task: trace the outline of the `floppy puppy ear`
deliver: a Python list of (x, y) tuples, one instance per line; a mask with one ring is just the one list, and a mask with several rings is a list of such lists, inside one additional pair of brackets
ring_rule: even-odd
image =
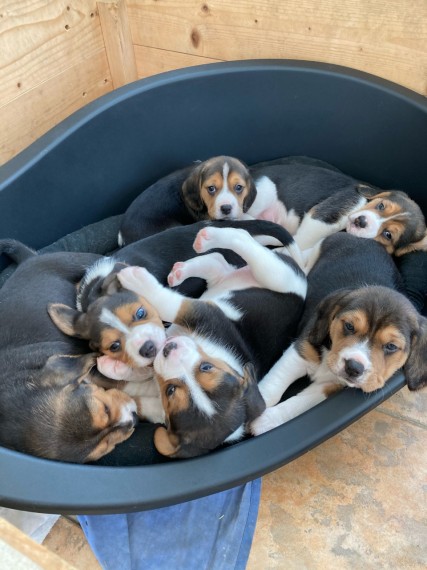
[(421, 389), (427, 385), (427, 318), (420, 316), (419, 319), (419, 327), (412, 340), (410, 354), (403, 368), (409, 390), (414, 391)]
[(384, 192), (378, 188), (376, 188), (367, 184), (359, 183), (361, 184), (356, 184), (356, 191), (361, 195), (369, 200), (373, 199), (378, 194)]
[(42, 385), (46, 385), (64, 386), (73, 382), (81, 382), (84, 378), (94, 366), (96, 362), (94, 352), (82, 355), (52, 355), (47, 361), (42, 370), (43, 377), (42, 380)]
[(254, 367), (252, 363), (250, 361), (244, 365), (244, 376), (243, 381), (246, 412), (246, 422), (250, 423), (262, 413), (266, 408), (265, 402), (259, 390)]
[(200, 182), (203, 162), (200, 165), (196, 166), (184, 182), (181, 188), (181, 193), (185, 204), (196, 219), (200, 219), (202, 214), (206, 212), (206, 206), (201, 198), (200, 191)]
[(256, 197), (257, 193), (257, 189), (254, 181), (252, 177), (249, 173), (249, 170), (248, 172), (248, 193), (244, 199), (243, 204), (243, 212), (246, 213), (253, 203)]
[(170, 457), (174, 457), (178, 453), (180, 449), (179, 438), (174, 434), (170, 434), (165, 427), (162, 426), (157, 428), (154, 434), (154, 444), (158, 452), (163, 455)]
[(329, 295), (319, 303), (313, 315), (304, 329), (308, 331), (307, 339), (315, 348), (330, 343), (329, 334), (330, 325), (337, 312), (342, 309), (345, 304), (346, 298), (351, 294), (351, 290), (347, 289), (343, 289)]
[(89, 339), (90, 337), (86, 314), (64, 304), (58, 303), (50, 303), (47, 308), (48, 314), (56, 326), (65, 334), (69, 336), (84, 339)]
[(423, 251), (427, 252), (427, 229), (424, 236), (418, 241), (403, 247), (397, 249), (394, 253), (395, 256), (399, 257), (405, 254), (416, 251)]

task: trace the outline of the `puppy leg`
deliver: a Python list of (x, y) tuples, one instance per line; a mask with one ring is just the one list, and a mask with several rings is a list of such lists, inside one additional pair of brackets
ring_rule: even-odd
[(350, 187), (335, 193), (312, 208), (304, 217), (294, 237), (296, 242), (302, 250), (308, 249), (312, 247), (319, 241), (346, 228), (349, 215), (366, 204), (367, 199), (359, 194), (352, 184)]
[(254, 277), (260, 286), (275, 291), (285, 293), (292, 292), (305, 297), (307, 287), (305, 277), (294, 264), (293, 260), (284, 257), (280, 257), (272, 251), (264, 247), (251, 237), (245, 230), (233, 228), (218, 228), (209, 226), (199, 231), (193, 246), (198, 253), (204, 252), (214, 248), (221, 248), (230, 249), (242, 257), (249, 266)]
[(284, 402), (272, 407), (267, 408), (262, 414), (251, 423), (250, 430), (253, 435), (259, 435), (276, 427), (294, 418), (318, 404), (326, 399), (325, 388), (324, 384), (313, 383), (299, 394), (290, 398)]
[(266, 403), (267, 407), (273, 406), (279, 402), (286, 389), (296, 380), (306, 375), (308, 371), (307, 362), (303, 357), (301, 357), (295, 348), (295, 344), (292, 344), (258, 384), (259, 389)]
[(193, 277), (198, 277), (206, 280), (209, 288), (210, 287), (231, 273), (235, 271), (235, 267), (229, 264), (219, 252), (214, 252), (209, 254), (203, 255), (190, 259), (185, 262), (179, 262), (175, 263), (167, 278), (169, 286), (173, 287), (178, 285), (188, 278)]

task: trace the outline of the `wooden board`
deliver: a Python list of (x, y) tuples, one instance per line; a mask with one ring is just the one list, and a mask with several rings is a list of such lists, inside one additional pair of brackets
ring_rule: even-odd
[(134, 45), (138, 78), (143, 78), (167, 71), (210, 63), (216, 62), (221, 60), (202, 57), (186, 54), (142, 46)]
[(74, 66), (51, 78), (0, 108), (0, 123), (2, 127), (0, 133), (0, 164), (5, 162), (72, 113), (93, 100), (112, 90), (108, 64), (105, 51), (101, 50), (79, 64)]
[(285, 2), (278, 0), (237, 0), (230, 2), (223, 0), (127, 0), (133, 40), (136, 45), (219, 60), (266, 58), (300, 59), (338, 64), (369, 72), (406, 86), (427, 95), (427, 0), (377, 0), (289, 0)]

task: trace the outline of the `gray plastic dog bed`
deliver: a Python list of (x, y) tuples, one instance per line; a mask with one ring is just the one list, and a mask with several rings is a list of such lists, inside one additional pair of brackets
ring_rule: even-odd
[[(164, 175), (195, 160), (221, 154), (238, 156), (249, 164), (288, 155), (307, 155), (327, 161), (347, 173), (385, 188), (403, 188), (427, 211), (427, 102), (423, 97), (394, 84), (363, 73), (336, 66), (306, 62), (261, 60), (214, 64), (167, 73), (136, 82), (108, 94), (68, 118), (0, 169), (0, 237), (13, 237), (39, 249), (88, 224), (122, 213), (140, 191)], [(396, 374), (382, 391), (368, 395), (346, 389), (303, 415), (270, 432), (198, 458), (142, 466), (114, 467), (69, 464), (41, 459), (0, 447), (0, 505), (39, 512), (86, 513), (130, 512), (169, 505), (210, 494), (243, 483), (284, 465), (351, 424), (405, 384), (403, 374)]]

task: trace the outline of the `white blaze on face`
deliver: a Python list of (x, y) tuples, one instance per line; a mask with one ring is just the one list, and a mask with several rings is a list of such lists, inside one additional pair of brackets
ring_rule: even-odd
[[(201, 361), (201, 356), (198, 350), (197, 344), (189, 337), (183, 336), (173, 337), (167, 339), (164, 349), (159, 351), (154, 361), (154, 368), (157, 374), (165, 381), (176, 379), (180, 380), (188, 388), (192, 400), (195, 406), (209, 417), (215, 414), (215, 407), (195, 378), (194, 371)], [(169, 343), (173, 343), (177, 346), (172, 348), (167, 353), (167, 348)]]
[(126, 351), (136, 364), (141, 367), (147, 366), (153, 362), (153, 357), (148, 358), (141, 355), (140, 350), (147, 341), (153, 342), (156, 348), (156, 353), (160, 350), (166, 338), (166, 335), (164, 327), (153, 323), (145, 323), (131, 328), (129, 333), (126, 337)]
[(347, 383), (353, 384), (350, 378), (347, 377), (345, 370), (345, 363), (350, 360), (354, 361), (362, 365), (364, 370), (360, 376), (355, 379), (355, 384), (359, 385), (363, 383), (371, 369), (370, 351), (366, 340), (351, 346), (345, 348), (340, 352), (334, 372)]
[[(350, 215), (346, 230), (349, 233), (359, 237), (370, 238), (374, 238), (379, 234), (381, 226), (387, 219), (380, 216), (371, 210), (362, 210)], [(363, 227), (360, 225), (363, 218)]]
[[(239, 203), (235, 195), (228, 186), (228, 178), (230, 170), (229, 164), (225, 161), (223, 168), (223, 187), (217, 195), (215, 199), (215, 219), (221, 219), (225, 217), (230, 218), (238, 218), (242, 213)], [(224, 207), (228, 205), (231, 209), (229, 213), (226, 213), (221, 210), (221, 207)]]

